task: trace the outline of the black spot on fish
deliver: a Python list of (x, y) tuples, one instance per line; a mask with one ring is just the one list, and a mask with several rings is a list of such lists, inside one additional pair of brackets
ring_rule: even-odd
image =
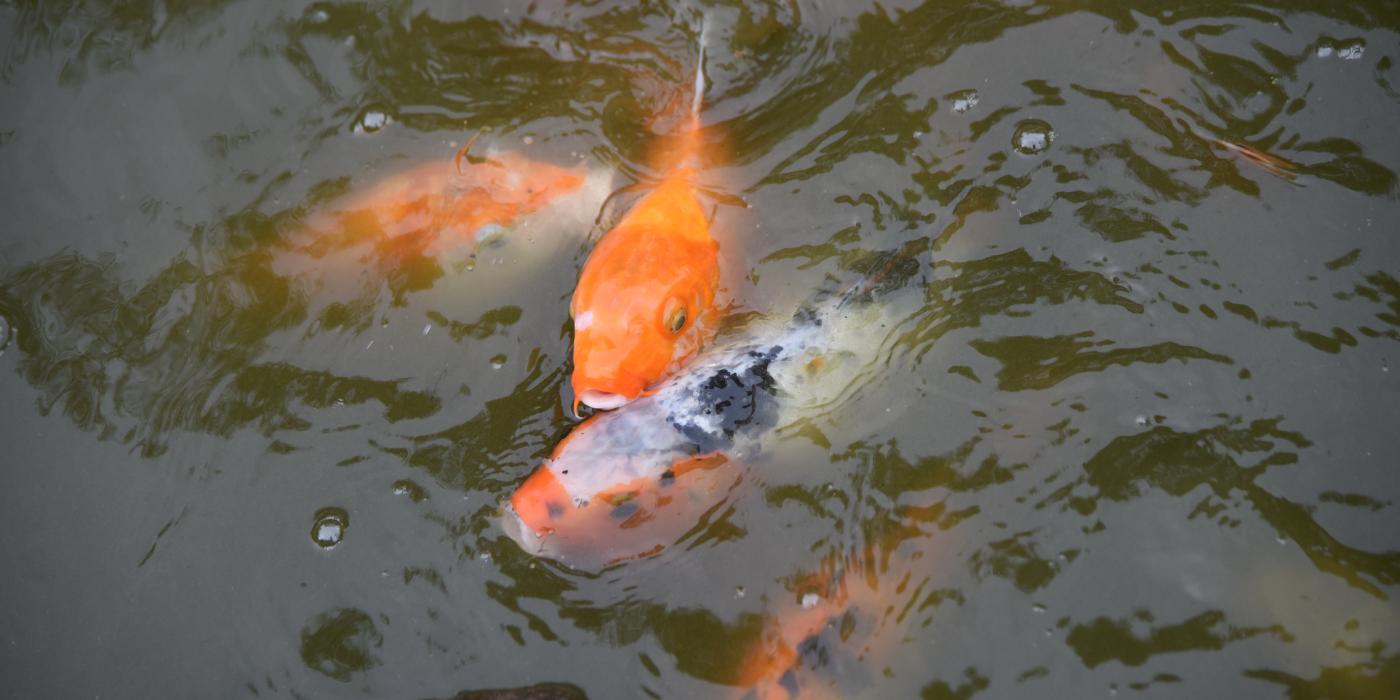
[(555, 502), (551, 501), (546, 504), (547, 513), (550, 519), (557, 519), (563, 516), (565, 510), (563, 506)]
[(730, 367), (720, 368), (695, 385), (682, 405), (698, 407), (698, 415), (671, 414), (670, 421), (674, 427), (695, 443), (700, 452), (718, 451), (728, 447), (737, 433), (764, 427), (772, 423), (774, 410), (772, 398), (776, 393), (774, 380), (769, 371), (772, 360), (782, 349), (779, 345), (764, 351), (751, 351), (744, 357), (749, 361)]
[(668, 486), (675, 482), (676, 476), (674, 472), (670, 470), (666, 470), (660, 477), (660, 482), (662, 486)]
[(621, 520), (626, 519), (636, 512), (639, 508), (638, 504), (633, 500), (629, 500), (619, 504), (609, 512), (610, 517)]
[(810, 305), (805, 305), (798, 309), (793, 318), (794, 325), (809, 324), (820, 327), (822, 324), (822, 319), (816, 312), (815, 308)]
[(820, 633), (816, 633), (805, 638), (797, 647), (797, 654), (807, 666), (815, 668), (825, 667), (829, 662), (827, 651), (821, 640)]
[(797, 697), (801, 690), (797, 679), (797, 675), (794, 669), (788, 668), (780, 677), (778, 681), (779, 685), (788, 692), (789, 697)]

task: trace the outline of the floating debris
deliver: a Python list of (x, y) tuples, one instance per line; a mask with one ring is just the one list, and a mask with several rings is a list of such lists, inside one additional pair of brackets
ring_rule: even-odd
[(1273, 175), (1289, 182), (1296, 182), (1299, 165), (1273, 155), (1269, 154), (1247, 145), (1215, 139), (1214, 143), (1222, 148), (1238, 155), (1253, 163)]

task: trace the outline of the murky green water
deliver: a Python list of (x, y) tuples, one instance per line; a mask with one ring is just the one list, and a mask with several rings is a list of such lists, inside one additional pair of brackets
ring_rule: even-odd
[[(705, 119), (732, 157), (705, 177), (747, 277), (736, 292), (749, 312), (777, 313), (830, 279), (849, 281), (871, 253), (916, 242), (924, 268), (896, 293), (918, 309), (870, 336), (885, 347), (880, 373), (837, 405), (783, 435), (678, 547), (600, 571), (578, 571), (522, 553), (493, 520), (498, 506), (570, 429), (568, 294), (589, 245), (577, 229), (529, 264), (507, 254), (462, 262), (305, 254), (306, 230), (326, 203), (410, 165), (450, 155), (476, 129), (494, 147), (615, 172), (614, 189), (645, 179), (652, 125), (694, 56), (695, 9), (552, 1), (465, 10), (456, 3), (0, 3), (0, 313), (9, 337), (1, 354), (0, 671), (8, 697), (446, 697), (469, 690), (562, 682), (592, 697), (734, 697), (742, 661), (797, 604), (799, 581), (845, 560), (863, 593), (801, 652), (801, 688), (853, 697), (1394, 697), (1400, 690), (1400, 381), (1400, 66), (1400, 6), (1392, 2), (1005, 2), (725, 4), (712, 6)], [(1287, 161), (1267, 168), (1217, 141), (1242, 145)]]

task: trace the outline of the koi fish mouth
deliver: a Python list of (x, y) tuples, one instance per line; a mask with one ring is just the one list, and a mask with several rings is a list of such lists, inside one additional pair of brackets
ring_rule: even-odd
[(629, 403), (632, 399), (620, 393), (590, 389), (582, 392), (578, 399), (584, 404), (596, 410), (613, 410)]
[(544, 547), (547, 536), (536, 533), (512, 507), (506, 505), (498, 514), (497, 523), (503, 532), (520, 546), (522, 550), (533, 555), (541, 555), (544, 551)]

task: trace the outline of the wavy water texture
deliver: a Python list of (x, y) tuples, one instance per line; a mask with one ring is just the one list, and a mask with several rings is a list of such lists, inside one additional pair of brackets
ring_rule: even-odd
[[(18, 696), (578, 697), (915, 696), (930, 698), (1077, 696), (1116, 692), (1388, 698), (1397, 682), (1400, 502), (1393, 431), (1400, 335), (1400, 180), (1400, 6), (1390, 1), (730, 2), (349, 3), (342, 2), (0, 2), (0, 209), (0, 390), (6, 458), (0, 467), (1, 673)], [(878, 350), (845, 390), (767, 438), (761, 455), (736, 455), (722, 487), (672, 546), (598, 571), (581, 571), (525, 553), (497, 526), (499, 506), (572, 428), (567, 300), (591, 241), (655, 175), (649, 154), (676, 126), (666, 115), (691, 78), (702, 21), (708, 23), (702, 133), (719, 154), (700, 175), (715, 229), (730, 235), (740, 307), (725, 332), (738, 333), (866, 277), (884, 312), (860, 336)], [(449, 161), (469, 140), (468, 164), (508, 152), (595, 175), (609, 201), (555, 213), (548, 225), (506, 227), (499, 244), (439, 252), (393, 240), (339, 207), (376, 183), (421, 163)], [(316, 537), (324, 512), (345, 515), (330, 538)]]

